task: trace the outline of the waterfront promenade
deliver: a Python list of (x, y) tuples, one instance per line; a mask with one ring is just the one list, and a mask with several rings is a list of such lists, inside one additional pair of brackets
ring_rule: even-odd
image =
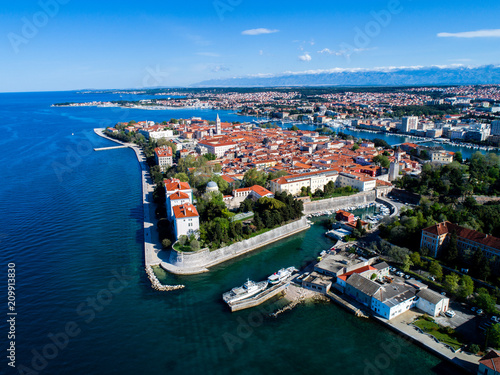
[(135, 153), (141, 169), (142, 193), (142, 197), (144, 213), (144, 223), (143, 227), (144, 233), (144, 254), (146, 267), (160, 264), (162, 260), (160, 256), (162, 248), (156, 230), (155, 230), (157, 222), (155, 216), (155, 206), (153, 199), (154, 183), (150, 175), (146, 161), (146, 158), (141, 148), (135, 144), (123, 142), (117, 140), (109, 137), (104, 134), (104, 129), (94, 129), (94, 132), (99, 136), (119, 144), (123, 146), (131, 148)]
[(411, 324), (415, 319), (424, 314), (411, 310), (406, 312), (389, 321), (386, 319), (372, 315), (376, 320), (410, 340), (411, 342), (416, 343), (432, 353), (454, 364), (469, 373), (476, 374), (478, 366), (478, 361), (480, 357), (466, 352), (454, 352), (442, 343), (427, 335), (416, 330), (414, 326)]

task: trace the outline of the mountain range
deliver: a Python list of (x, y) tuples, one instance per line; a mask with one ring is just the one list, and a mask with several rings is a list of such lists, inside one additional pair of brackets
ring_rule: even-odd
[(411, 86), (434, 85), (459, 85), (482, 84), (500, 84), (500, 65), (488, 65), (479, 67), (461, 66), (400, 67), (379, 68), (371, 69), (344, 69), (336, 68), (328, 70), (322, 70), (298, 72), (287, 72), (280, 74), (259, 75), (206, 80), (192, 86), (195, 87), (274, 87), (297, 86)]

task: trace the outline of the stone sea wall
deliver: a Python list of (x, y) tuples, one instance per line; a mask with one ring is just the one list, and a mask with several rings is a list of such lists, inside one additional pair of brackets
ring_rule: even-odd
[(169, 263), (180, 268), (207, 268), (239, 256), (304, 230), (309, 228), (306, 217), (302, 217), (301, 219), (283, 226), (269, 231), (257, 236), (233, 244), (226, 247), (211, 251), (207, 249), (203, 249), (197, 252), (180, 252), (172, 249), (171, 253)]
[(348, 207), (349, 206), (356, 206), (374, 202), (377, 197), (376, 191), (371, 191), (363, 192), (353, 195), (326, 199), (304, 203), (304, 214), (311, 214), (320, 212), (328, 210), (336, 210)]

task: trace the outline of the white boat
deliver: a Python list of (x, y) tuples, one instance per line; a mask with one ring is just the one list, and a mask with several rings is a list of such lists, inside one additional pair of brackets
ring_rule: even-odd
[(284, 268), (279, 270), (279, 271), (268, 277), (268, 280), (269, 284), (274, 285), (279, 283), (285, 280), (293, 274), (293, 272), (298, 271), (293, 267), (287, 267), (289, 268)]
[(254, 282), (248, 279), (241, 287), (236, 287), (229, 291), (223, 294), (223, 300), (229, 304), (251, 297), (267, 288), (268, 283), (267, 280), (259, 282)]

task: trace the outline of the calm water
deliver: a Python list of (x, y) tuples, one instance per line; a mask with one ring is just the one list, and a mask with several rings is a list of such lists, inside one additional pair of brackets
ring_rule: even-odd
[[(142, 232), (142, 215), (139, 168), (133, 152), (127, 149), (95, 152), (91, 148), (109, 145), (108, 141), (94, 135), (92, 128), (130, 120), (165, 120), (196, 115), (213, 120), (217, 114), (212, 111), (150, 111), (109, 108), (49, 108), (53, 102), (83, 101), (80, 94), (69, 93), (0, 94), (0, 176), (0, 264), (5, 284), (8, 262), (15, 262), (17, 271), (16, 318), (16, 364), (36, 369), (39, 374), (277, 374), (415, 374), (454, 373), (436, 358), (403, 340), (371, 321), (357, 319), (332, 304), (306, 304), (276, 318), (267, 318), (267, 312), (279, 308), (284, 301), (271, 301), (262, 307), (231, 314), (221, 300), (221, 293), (244, 282), (247, 277), (260, 281), (281, 267), (293, 265), (298, 267), (314, 259), (319, 251), (332, 246), (320, 224), (307, 231), (234, 261), (215, 267), (210, 273), (189, 277), (163, 276), (167, 283), (185, 283), (186, 289), (168, 294), (151, 290), (143, 271)], [(5, 317), (0, 320), (1, 349), (6, 352), (7, 325)], [(14, 374), (4, 355), (1, 373)], [(239, 120), (243, 118), (220, 111), (222, 120)], [(113, 95), (93, 95), (92, 100), (113, 100)], [(1, 294), (2, 306), (6, 306), (6, 287)], [(65, 330), (73, 336), (67, 340)]]

